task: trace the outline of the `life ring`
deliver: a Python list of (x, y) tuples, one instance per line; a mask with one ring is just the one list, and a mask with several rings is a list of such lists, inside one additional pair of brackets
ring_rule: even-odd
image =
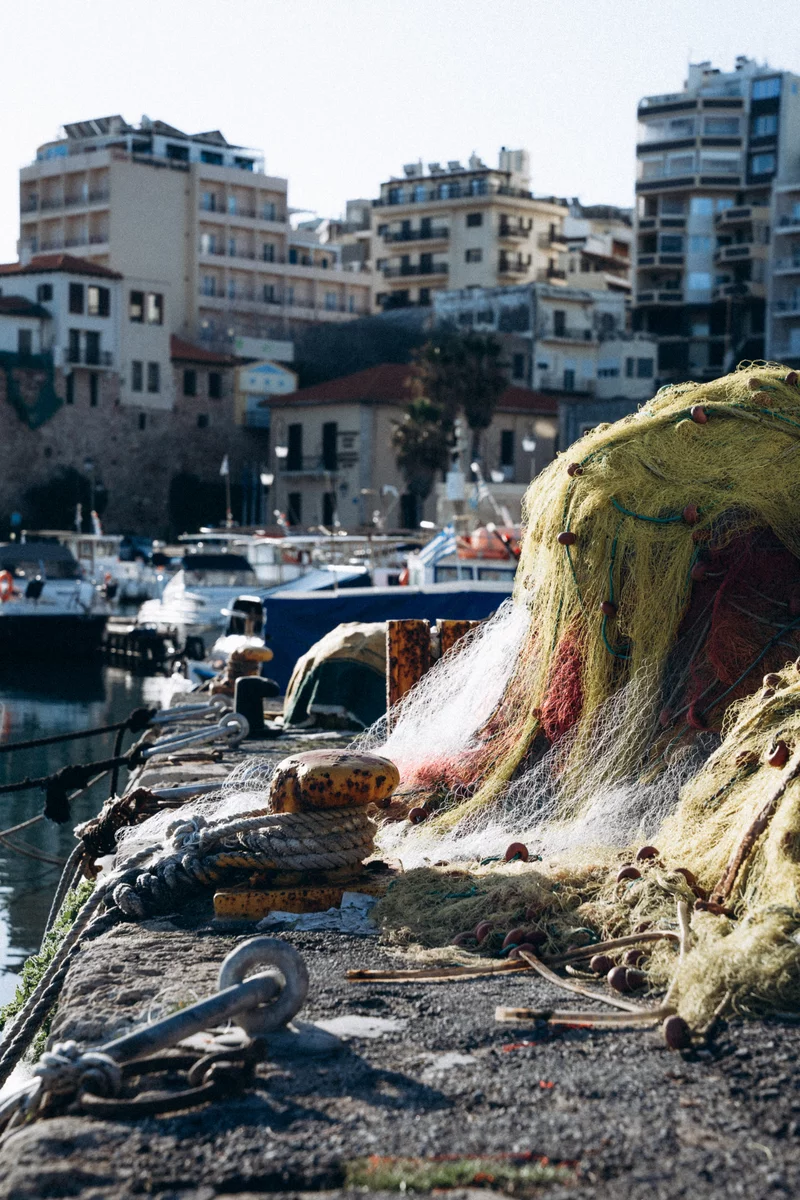
[(408, 586), (409, 582), (410, 576), (408, 568), (403, 568), (400, 573), (398, 579), (398, 586)]
[(14, 582), (13, 577), (9, 571), (5, 570), (0, 573), (0, 602), (3, 603), (10, 599), (14, 592)]

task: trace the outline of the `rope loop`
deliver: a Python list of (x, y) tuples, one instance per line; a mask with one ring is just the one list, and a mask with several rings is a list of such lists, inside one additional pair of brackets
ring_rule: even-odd
[(34, 1074), (40, 1079), (43, 1090), (56, 1095), (68, 1095), (83, 1090), (105, 1097), (117, 1095), (122, 1087), (122, 1072), (119, 1064), (108, 1055), (99, 1051), (83, 1051), (77, 1042), (71, 1041), (56, 1044), (52, 1049), (44, 1053), (34, 1070)]

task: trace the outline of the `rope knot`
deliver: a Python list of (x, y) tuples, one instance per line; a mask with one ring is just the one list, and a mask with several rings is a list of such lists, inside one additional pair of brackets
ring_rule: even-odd
[(184, 853), (197, 846), (200, 841), (201, 831), (208, 825), (203, 815), (197, 815), (188, 820), (177, 821), (168, 827), (167, 835), (172, 837), (172, 848), (175, 853)]
[(91, 778), (96, 768), (95, 764), (71, 764), (62, 768), (50, 776), (44, 790), (46, 797), (44, 811), (44, 816), (62, 825), (70, 820), (70, 806), (68, 796), (70, 791), (84, 787)]
[(122, 1072), (119, 1064), (108, 1055), (100, 1051), (83, 1051), (79, 1044), (72, 1040), (57, 1044), (49, 1051), (45, 1052), (33, 1072), (41, 1079), (43, 1089), (54, 1094), (67, 1095), (83, 1090), (102, 1096), (112, 1096), (118, 1094), (122, 1080)]

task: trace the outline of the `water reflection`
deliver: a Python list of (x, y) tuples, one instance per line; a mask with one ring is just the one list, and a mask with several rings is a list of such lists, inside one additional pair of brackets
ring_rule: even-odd
[[(118, 668), (91, 663), (52, 666), (41, 664), (0, 668), (0, 742), (13, 742), (112, 723), (124, 719), (135, 706), (148, 702), (159, 682), (138, 677)], [(38, 947), (61, 868), (17, 854), (0, 843), (0, 1005), (13, 995), (20, 964)], [(0, 754), (0, 783), (48, 774), (69, 763), (83, 762), (110, 756), (115, 734), (31, 750)], [(14, 836), (14, 841), (58, 858), (66, 858), (75, 844), (71, 825), (60, 827), (46, 820)], [(43, 792), (27, 791), (0, 797), (0, 831), (25, 820), (43, 809)], [(73, 805), (73, 824), (86, 819), (97, 811), (108, 793), (108, 776)]]

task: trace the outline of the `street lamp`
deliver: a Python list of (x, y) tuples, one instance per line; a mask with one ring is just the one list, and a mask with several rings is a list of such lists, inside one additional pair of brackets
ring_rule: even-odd
[(268, 492), (274, 481), (275, 475), (271, 472), (261, 471), (259, 477), (262, 490), (261, 503), (261, 519), (263, 524), (267, 525), (268, 507)]
[(84, 461), (83, 466), (84, 470), (90, 477), (90, 512), (93, 513), (95, 509), (95, 488), (96, 484), (95, 471), (95, 464), (93, 459), (87, 456)]

